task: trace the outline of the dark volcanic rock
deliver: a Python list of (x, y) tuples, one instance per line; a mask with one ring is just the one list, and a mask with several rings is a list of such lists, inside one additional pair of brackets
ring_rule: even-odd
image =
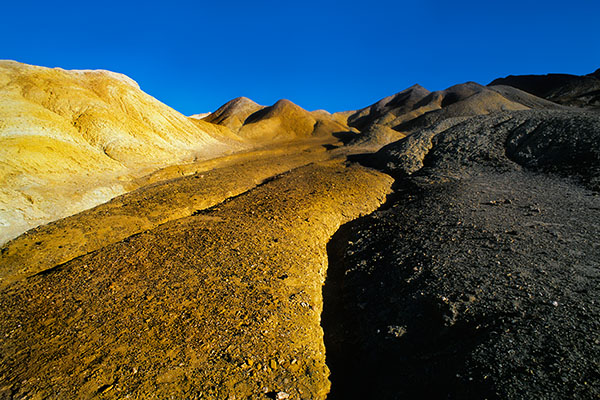
[(469, 399), (573, 398), (588, 399), (600, 396), (600, 245), (600, 197), (598, 189), (600, 119), (592, 113), (522, 111), (474, 117), (441, 132), (430, 130), (385, 147), (377, 155), (376, 164), (397, 177), (396, 193), (384, 209), (345, 225), (329, 243), (330, 269), (324, 292), (323, 324), (332, 384), (330, 399), (357, 398), (398, 399), (402, 398)]
[(600, 69), (595, 72), (584, 76), (565, 74), (529, 75), (510, 76), (494, 80), (490, 85), (505, 85), (515, 87), (535, 95), (560, 104), (579, 107), (596, 109), (600, 108)]

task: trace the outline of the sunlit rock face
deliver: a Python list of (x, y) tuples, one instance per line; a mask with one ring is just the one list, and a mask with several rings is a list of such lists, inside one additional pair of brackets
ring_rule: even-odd
[(136, 82), (124, 75), (106, 71), (77, 70), (71, 71), (32, 66), (12, 61), (0, 61), (0, 202), (0, 244), (32, 227), (66, 216), (106, 201), (126, 191), (131, 178), (167, 165), (212, 157), (244, 148), (244, 144), (226, 128), (188, 118), (141, 91)]

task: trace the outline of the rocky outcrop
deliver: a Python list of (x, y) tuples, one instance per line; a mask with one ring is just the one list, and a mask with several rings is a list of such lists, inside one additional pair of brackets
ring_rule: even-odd
[(570, 177), (579, 177), (589, 188), (600, 191), (600, 146), (597, 141), (600, 130), (600, 118), (593, 113), (566, 111), (524, 111), (522, 112), (501, 113), (462, 120), (449, 129), (437, 126), (418, 132), (402, 141), (396, 142), (384, 147), (371, 158), (376, 166), (396, 176), (410, 175), (425, 167), (434, 168), (447, 174), (467, 166), (476, 166), (486, 163), (493, 165), (510, 165), (517, 164), (530, 169), (560, 174)]

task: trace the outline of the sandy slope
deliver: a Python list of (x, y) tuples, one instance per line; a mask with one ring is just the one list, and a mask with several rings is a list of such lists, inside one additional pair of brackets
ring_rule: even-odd
[(222, 127), (189, 119), (143, 92), (134, 81), (123, 75), (107, 71), (70, 71), (32, 66), (11, 61), (0, 61), (0, 209), (0, 244), (34, 226), (66, 216), (106, 201), (128, 190), (128, 180), (170, 164), (212, 157), (244, 148), (243, 141)]

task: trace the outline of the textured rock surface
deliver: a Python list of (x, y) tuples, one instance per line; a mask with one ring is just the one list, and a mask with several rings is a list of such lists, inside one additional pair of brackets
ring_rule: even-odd
[(163, 169), (149, 176), (144, 177), (135, 182), (141, 188), (85, 212), (35, 228), (4, 245), (0, 254), (0, 287), (40, 273), (79, 256), (86, 254), (173, 220), (186, 217), (248, 191), (274, 176), (313, 162), (330, 158), (320, 142), (304, 142), (248, 153), (240, 153), (228, 157)]
[[(325, 244), (341, 223), (374, 210), (385, 198), (392, 181), (389, 176), (355, 165), (345, 165), (343, 159), (313, 164), (290, 171), (217, 206), (159, 226), (11, 285), (0, 292), (0, 348), (0, 397), (78, 398), (87, 397), (116, 398), (181, 397), (266, 399), (282, 391), (295, 398), (324, 399), (330, 389), (320, 324), (322, 289), (327, 263)], [(169, 183), (171, 195), (186, 193), (190, 197), (196, 194), (195, 186), (183, 178)], [(123, 218), (117, 210), (109, 209), (97, 219), (106, 223)], [(143, 192), (128, 194), (130, 202), (138, 201), (142, 210), (146, 205)], [(86, 212), (72, 218), (86, 218)]]
[[(425, 165), (430, 166), (445, 158), (462, 161), (458, 164), (444, 164), (444, 168), (436, 168), (451, 176), (457, 168), (465, 169), (471, 159), (473, 165), (481, 164), (488, 158), (487, 162), (491, 164), (504, 164), (509, 160), (527, 168), (581, 178), (592, 190), (600, 190), (600, 143), (597, 138), (600, 133), (600, 119), (597, 114), (574, 111), (524, 111), (499, 113), (488, 116), (479, 116), (474, 118), (453, 120), (446, 122), (453, 127), (446, 129), (443, 124), (418, 132), (405, 140), (396, 142), (384, 147), (372, 157), (372, 162), (389, 173), (402, 176), (410, 174), (420, 169)], [(500, 141), (505, 140), (501, 145), (491, 146), (494, 140)], [(438, 153), (431, 153), (431, 147), (436, 147)]]
[(332, 372), (332, 398), (472, 398), (505, 399), (538, 398), (558, 399), (567, 398), (590, 399), (600, 396), (600, 333), (599, 317), (600, 259), (600, 196), (597, 191), (600, 161), (600, 119), (596, 115), (574, 112), (522, 111), (474, 117), (438, 133), (429, 131), (387, 146), (374, 156), (377, 165), (396, 176), (395, 196), (384, 209), (345, 225), (329, 243), (330, 267), (324, 294), (324, 324), (328, 363)]

